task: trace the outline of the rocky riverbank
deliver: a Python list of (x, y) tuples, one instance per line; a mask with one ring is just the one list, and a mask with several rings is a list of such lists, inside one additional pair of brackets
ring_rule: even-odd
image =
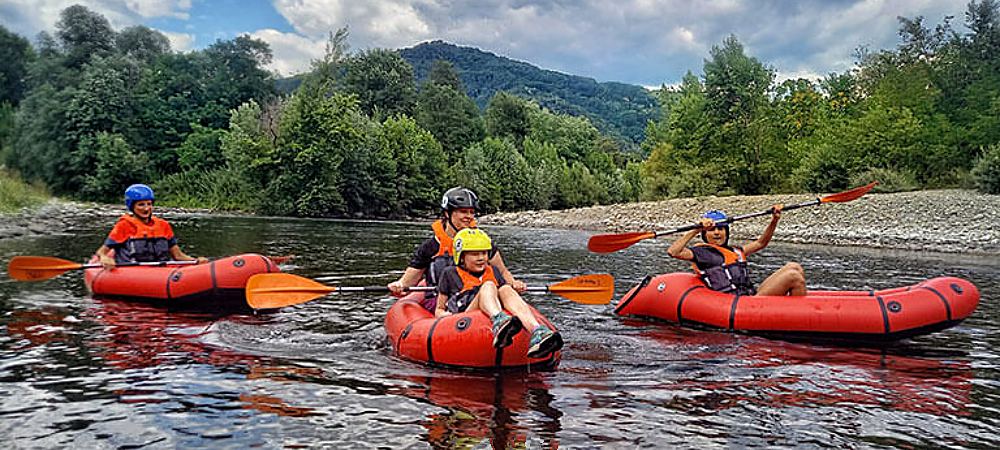
[[(889, 194), (869, 194), (847, 204), (830, 203), (786, 212), (774, 237), (774, 242), (781, 242), (949, 252), (1000, 253), (1000, 196), (983, 194), (968, 190), (932, 190)], [(764, 210), (776, 203), (790, 204), (816, 198), (808, 194), (755, 196), (705, 197), (591, 207), (558, 211), (533, 211), (493, 214), (480, 218), (483, 224), (547, 228), (581, 229), (602, 232), (616, 232), (671, 229), (690, 223), (708, 209), (720, 209), (734, 215)], [(0, 239), (74, 231), (97, 220), (110, 226), (125, 209), (120, 205), (72, 202), (54, 199), (41, 206), (10, 214), (0, 214)], [(767, 216), (743, 221), (733, 226), (733, 239), (746, 240), (757, 238), (767, 223)], [(213, 214), (208, 210), (158, 207), (156, 213), (168, 217), (180, 217), (192, 214)]]
[[(784, 213), (773, 242), (838, 245), (945, 252), (1000, 253), (1000, 196), (983, 194), (969, 190), (932, 190), (889, 194), (870, 194), (849, 203), (830, 203)], [(816, 196), (795, 194), (753, 196), (703, 197), (603, 206), (557, 211), (533, 211), (493, 214), (481, 218), (481, 223), (530, 227), (582, 229), (603, 232), (650, 231), (666, 230), (692, 223), (707, 209), (721, 209), (734, 216), (764, 210), (776, 203), (790, 204), (810, 200)], [(768, 216), (746, 220), (733, 226), (733, 238), (740, 240), (755, 239), (768, 223)]]
[[(25, 208), (18, 212), (10, 214), (0, 214), (0, 239), (12, 238), (68, 232), (72, 232), (86, 225), (92, 224), (95, 220), (106, 224), (109, 231), (117, 218), (125, 212), (124, 207), (120, 205), (75, 202), (58, 199), (51, 199), (39, 207)], [(187, 214), (197, 214), (212, 213), (208, 210), (199, 210), (179, 208), (165, 208), (157, 206), (154, 214), (175, 217)]]

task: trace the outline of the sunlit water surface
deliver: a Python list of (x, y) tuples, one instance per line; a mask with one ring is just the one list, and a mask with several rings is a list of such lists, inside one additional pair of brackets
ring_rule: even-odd
[[(997, 299), (1000, 294), (1000, 258), (774, 244), (752, 259), (757, 274), (775, 269), (788, 260), (800, 261), (808, 272), (811, 287), (827, 289), (885, 288), (943, 275), (965, 277), (977, 284), (983, 296), (978, 311), (960, 326), (883, 349), (848, 348), (797, 343), (619, 319), (611, 306), (584, 306), (552, 295), (529, 299), (561, 329), (567, 342), (558, 371), (481, 375), (429, 368), (395, 358), (386, 344), (382, 318), (393, 300), (377, 294), (338, 295), (261, 316), (169, 312), (145, 304), (89, 297), (78, 272), (40, 283), (18, 283), (0, 273), (0, 436), (14, 448), (360, 447), (407, 448), (436, 447), (622, 448), (659, 447), (1000, 447), (1000, 340)], [(246, 252), (298, 256), (286, 270), (338, 286), (383, 284), (399, 276), (415, 245), (430, 234), (426, 224), (217, 217), (193, 217), (174, 220), (183, 247), (189, 254), (215, 256)], [(619, 296), (647, 274), (688, 269), (665, 255), (666, 242), (645, 242), (612, 255), (595, 255), (585, 251), (586, 232), (489, 227), (515, 274), (534, 286), (589, 272), (610, 272), (616, 277)], [(0, 241), (0, 261), (21, 254), (57, 256), (82, 261), (99, 245), (111, 223), (100, 223), (71, 234)]]

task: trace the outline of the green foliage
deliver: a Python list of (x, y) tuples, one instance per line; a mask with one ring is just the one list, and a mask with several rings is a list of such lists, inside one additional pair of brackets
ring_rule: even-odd
[(902, 192), (915, 190), (919, 188), (919, 184), (916, 179), (916, 175), (912, 171), (904, 169), (900, 170), (885, 168), (876, 168), (858, 173), (851, 177), (850, 186), (859, 186), (867, 184), (873, 181), (878, 181), (879, 184), (873, 189), (873, 192), (881, 193)]
[(227, 134), (224, 130), (205, 127), (197, 124), (193, 124), (193, 129), (176, 151), (179, 165), (184, 171), (199, 170), (206, 170), (218, 167), (226, 161), (221, 149), (221, 139)]
[(45, 202), (49, 198), (49, 194), (43, 187), (26, 183), (20, 177), (6, 169), (0, 168), (0, 213), (8, 213), (15, 212), (23, 208), (35, 206)]
[(0, 24), (0, 105), (5, 103), (16, 105), (24, 97), (27, 87), (28, 66), (34, 58), (34, 52), (28, 40), (9, 31)]
[(262, 209), (267, 200), (258, 186), (247, 178), (239, 171), (226, 167), (214, 169), (199, 169), (173, 174), (162, 178), (153, 185), (159, 205), (201, 208), (230, 211), (256, 211)]
[(82, 191), (87, 197), (109, 202), (113, 201), (119, 197), (124, 188), (134, 183), (147, 182), (150, 174), (149, 168), (150, 164), (146, 155), (135, 152), (121, 135), (104, 132), (100, 132), (94, 135), (85, 137), (80, 141), (80, 152), (94, 157), (94, 171), (83, 176)]
[(380, 146), (392, 152), (391, 158), (395, 163), (395, 174), (388, 174), (388, 183), (395, 188), (387, 193), (392, 207), (392, 215), (416, 211), (433, 211), (437, 206), (441, 193), (451, 185), (452, 176), (445, 153), (429, 132), (420, 128), (414, 120), (405, 117), (387, 119), (382, 125), (380, 137)]
[(485, 131), (483, 120), (476, 105), (463, 91), (458, 81), (458, 76), (448, 63), (442, 62), (422, 86), (418, 97), (414, 118), (421, 127), (431, 132), (441, 145), (451, 162), (459, 162), (462, 150), (468, 146), (483, 139)]
[(977, 189), (984, 193), (995, 194), (1000, 194), (1000, 145), (993, 145), (986, 150), (976, 162), (972, 171), (972, 175), (975, 181)]
[(64, 49), (66, 56), (65, 64), (69, 67), (79, 67), (86, 63), (96, 56), (108, 56), (114, 49), (115, 33), (107, 19), (103, 16), (80, 5), (73, 5), (63, 10), (56, 25), (56, 36)]
[(416, 87), (412, 67), (395, 51), (383, 49), (372, 49), (348, 58), (343, 82), (345, 91), (357, 96), (361, 110), (369, 116), (377, 120), (398, 115), (412, 115), (416, 99)]
[(144, 26), (139, 25), (127, 28), (118, 33), (115, 41), (115, 45), (119, 53), (141, 61), (152, 62), (158, 57), (170, 52), (170, 45), (167, 37), (161, 33)]
[(484, 113), (486, 131), (489, 136), (501, 138), (508, 138), (519, 144), (523, 142), (531, 127), (530, 115), (532, 110), (538, 108), (525, 100), (504, 92), (498, 92), (491, 100)]
[(563, 114), (585, 117), (603, 133), (612, 137), (627, 147), (633, 148), (643, 140), (646, 124), (659, 115), (659, 106), (653, 96), (643, 87), (618, 83), (598, 83), (593, 79), (540, 69), (529, 64), (498, 56), (472, 48), (457, 46), (440, 41), (434, 41), (401, 50), (400, 54), (412, 65), (418, 79), (425, 80), (438, 60), (446, 60), (456, 68), (466, 92), (480, 108), (486, 108), (498, 92), (505, 92), (533, 101), (542, 107)]

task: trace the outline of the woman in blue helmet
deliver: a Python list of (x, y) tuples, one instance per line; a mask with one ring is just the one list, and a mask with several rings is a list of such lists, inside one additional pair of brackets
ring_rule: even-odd
[(209, 261), (203, 257), (195, 258), (185, 254), (178, 245), (171, 226), (167, 221), (152, 214), (153, 210), (154, 193), (149, 186), (142, 184), (133, 184), (125, 190), (125, 203), (129, 213), (120, 217), (104, 243), (96, 252), (104, 269), (110, 269), (121, 263), (167, 261), (184, 261), (197, 260), (200, 264)]
[[(798, 263), (790, 262), (769, 276), (755, 289), (748, 270), (746, 257), (765, 248), (769, 243), (780, 218), (782, 205), (774, 205), (772, 212), (772, 219), (762, 235), (756, 240), (741, 247), (729, 245), (730, 230), (727, 216), (724, 212), (717, 210), (708, 211), (702, 216), (699, 228), (689, 231), (668, 248), (668, 254), (675, 258), (692, 262), (693, 268), (709, 288), (719, 291), (736, 293), (742, 295), (802, 296), (807, 293), (804, 270)], [(699, 233), (703, 242), (689, 247), (688, 243)]]

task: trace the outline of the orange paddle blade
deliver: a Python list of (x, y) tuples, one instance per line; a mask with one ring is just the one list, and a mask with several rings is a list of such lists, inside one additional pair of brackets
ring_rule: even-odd
[(15, 256), (9, 263), (7, 269), (9, 276), (15, 280), (24, 281), (39, 281), (55, 277), (69, 270), (79, 269), (84, 268), (82, 264), (59, 258), (38, 256)]
[(869, 184), (845, 191), (833, 194), (820, 198), (820, 201), (824, 203), (831, 202), (848, 202), (861, 197), (874, 188), (878, 184), (877, 180)]
[(246, 297), (248, 305), (255, 309), (275, 309), (304, 303), (336, 291), (336, 287), (327, 286), (307, 278), (285, 273), (254, 274), (248, 281), (246, 287)]
[(608, 253), (620, 250), (631, 246), (640, 241), (657, 236), (654, 232), (631, 232), (629, 233), (593, 235), (588, 242), (588, 248), (591, 252), (600, 253)]
[(578, 303), (595, 305), (600, 304), (608, 304), (614, 294), (614, 278), (609, 274), (588, 274), (575, 277), (565, 281), (554, 284), (548, 287), (548, 291), (559, 295)]

